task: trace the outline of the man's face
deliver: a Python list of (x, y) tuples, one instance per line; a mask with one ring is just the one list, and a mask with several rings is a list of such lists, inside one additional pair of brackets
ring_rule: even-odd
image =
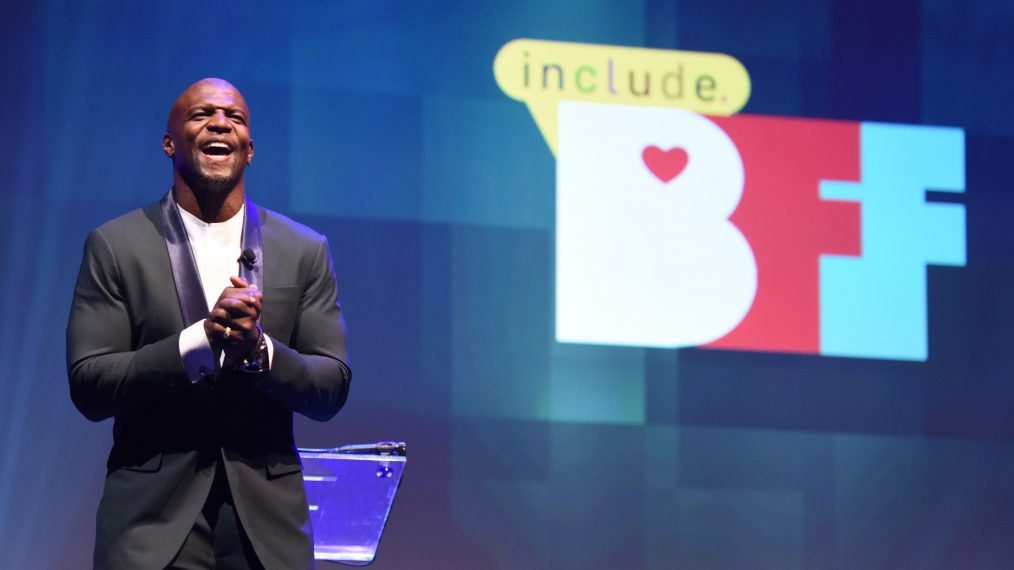
[(222, 80), (209, 79), (200, 81), (191, 86), (177, 99), (170, 113), (164, 144), (165, 151), (173, 160), (174, 168), (193, 190), (229, 191), (241, 180), (245, 167), (252, 162), (253, 146), (249, 131), (249, 111), (243, 97), (232, 85)]

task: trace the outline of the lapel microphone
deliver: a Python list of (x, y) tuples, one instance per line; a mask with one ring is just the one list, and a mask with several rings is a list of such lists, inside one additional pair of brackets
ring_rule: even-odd
[(253, 250), (249, 249), (244, 249), (241, 256), (236, 260), (243, 263), (243, 265), (249, 269), (252, 269), (256, 264), (256, 258), (255, 254)]

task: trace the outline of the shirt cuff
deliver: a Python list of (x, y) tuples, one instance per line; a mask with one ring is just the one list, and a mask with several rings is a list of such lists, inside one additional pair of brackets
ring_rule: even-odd
[(204, 319), (186, 328), (181, 333), (179, 339), (179, 351), (187, 374), (190, 381), (196, 383), (206, 376), (213, 374), (216, 368), (214, 353), (204, 329)]
[(271, 337), (266, 334), (267, 333), (262, 333), (264, 337), (266, 345), (267, 353), (268, 357), (267, 358), (267, 370), (270, 370), (273, 357), (273, 353), (274, 349)]

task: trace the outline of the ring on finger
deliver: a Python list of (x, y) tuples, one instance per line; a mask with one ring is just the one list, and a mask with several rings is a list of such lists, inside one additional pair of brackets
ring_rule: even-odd
[(223, 334), (223, 338), (225, 339), (229, 339), (231, 335), (232, 330), (231, 327), (227, 326)]

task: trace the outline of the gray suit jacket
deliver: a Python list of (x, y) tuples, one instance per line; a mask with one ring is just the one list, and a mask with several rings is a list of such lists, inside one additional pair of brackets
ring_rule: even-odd
[(345, 403), (351, 375), (346, 356), (346, 329), (337, 297), (336, 280), (326, 238), (284, 216), (258, 207), (263, 242), (262, 327), (275, 346), (269, 373), (221, 372), (213, 387), (189, 382), (177, 346), (184, 324), (156, 203), (108, 222), (89, 234), (75, 289), (67, 335), (67, 357), (71, 396), (78, 409), (93, 422), (114, 416), (114, 443), (109, 458), (106, 482), (97, 517), (95, 568), (161, 569), (171, 561), (190, 530), (208, 494), (216, 468), (225, 468), (241, 521), (261, 562), (269, 570), (313, 567), (312, 538), (299, 460), (292, 436), (292, 411), (323, 421), (332, 417)]

